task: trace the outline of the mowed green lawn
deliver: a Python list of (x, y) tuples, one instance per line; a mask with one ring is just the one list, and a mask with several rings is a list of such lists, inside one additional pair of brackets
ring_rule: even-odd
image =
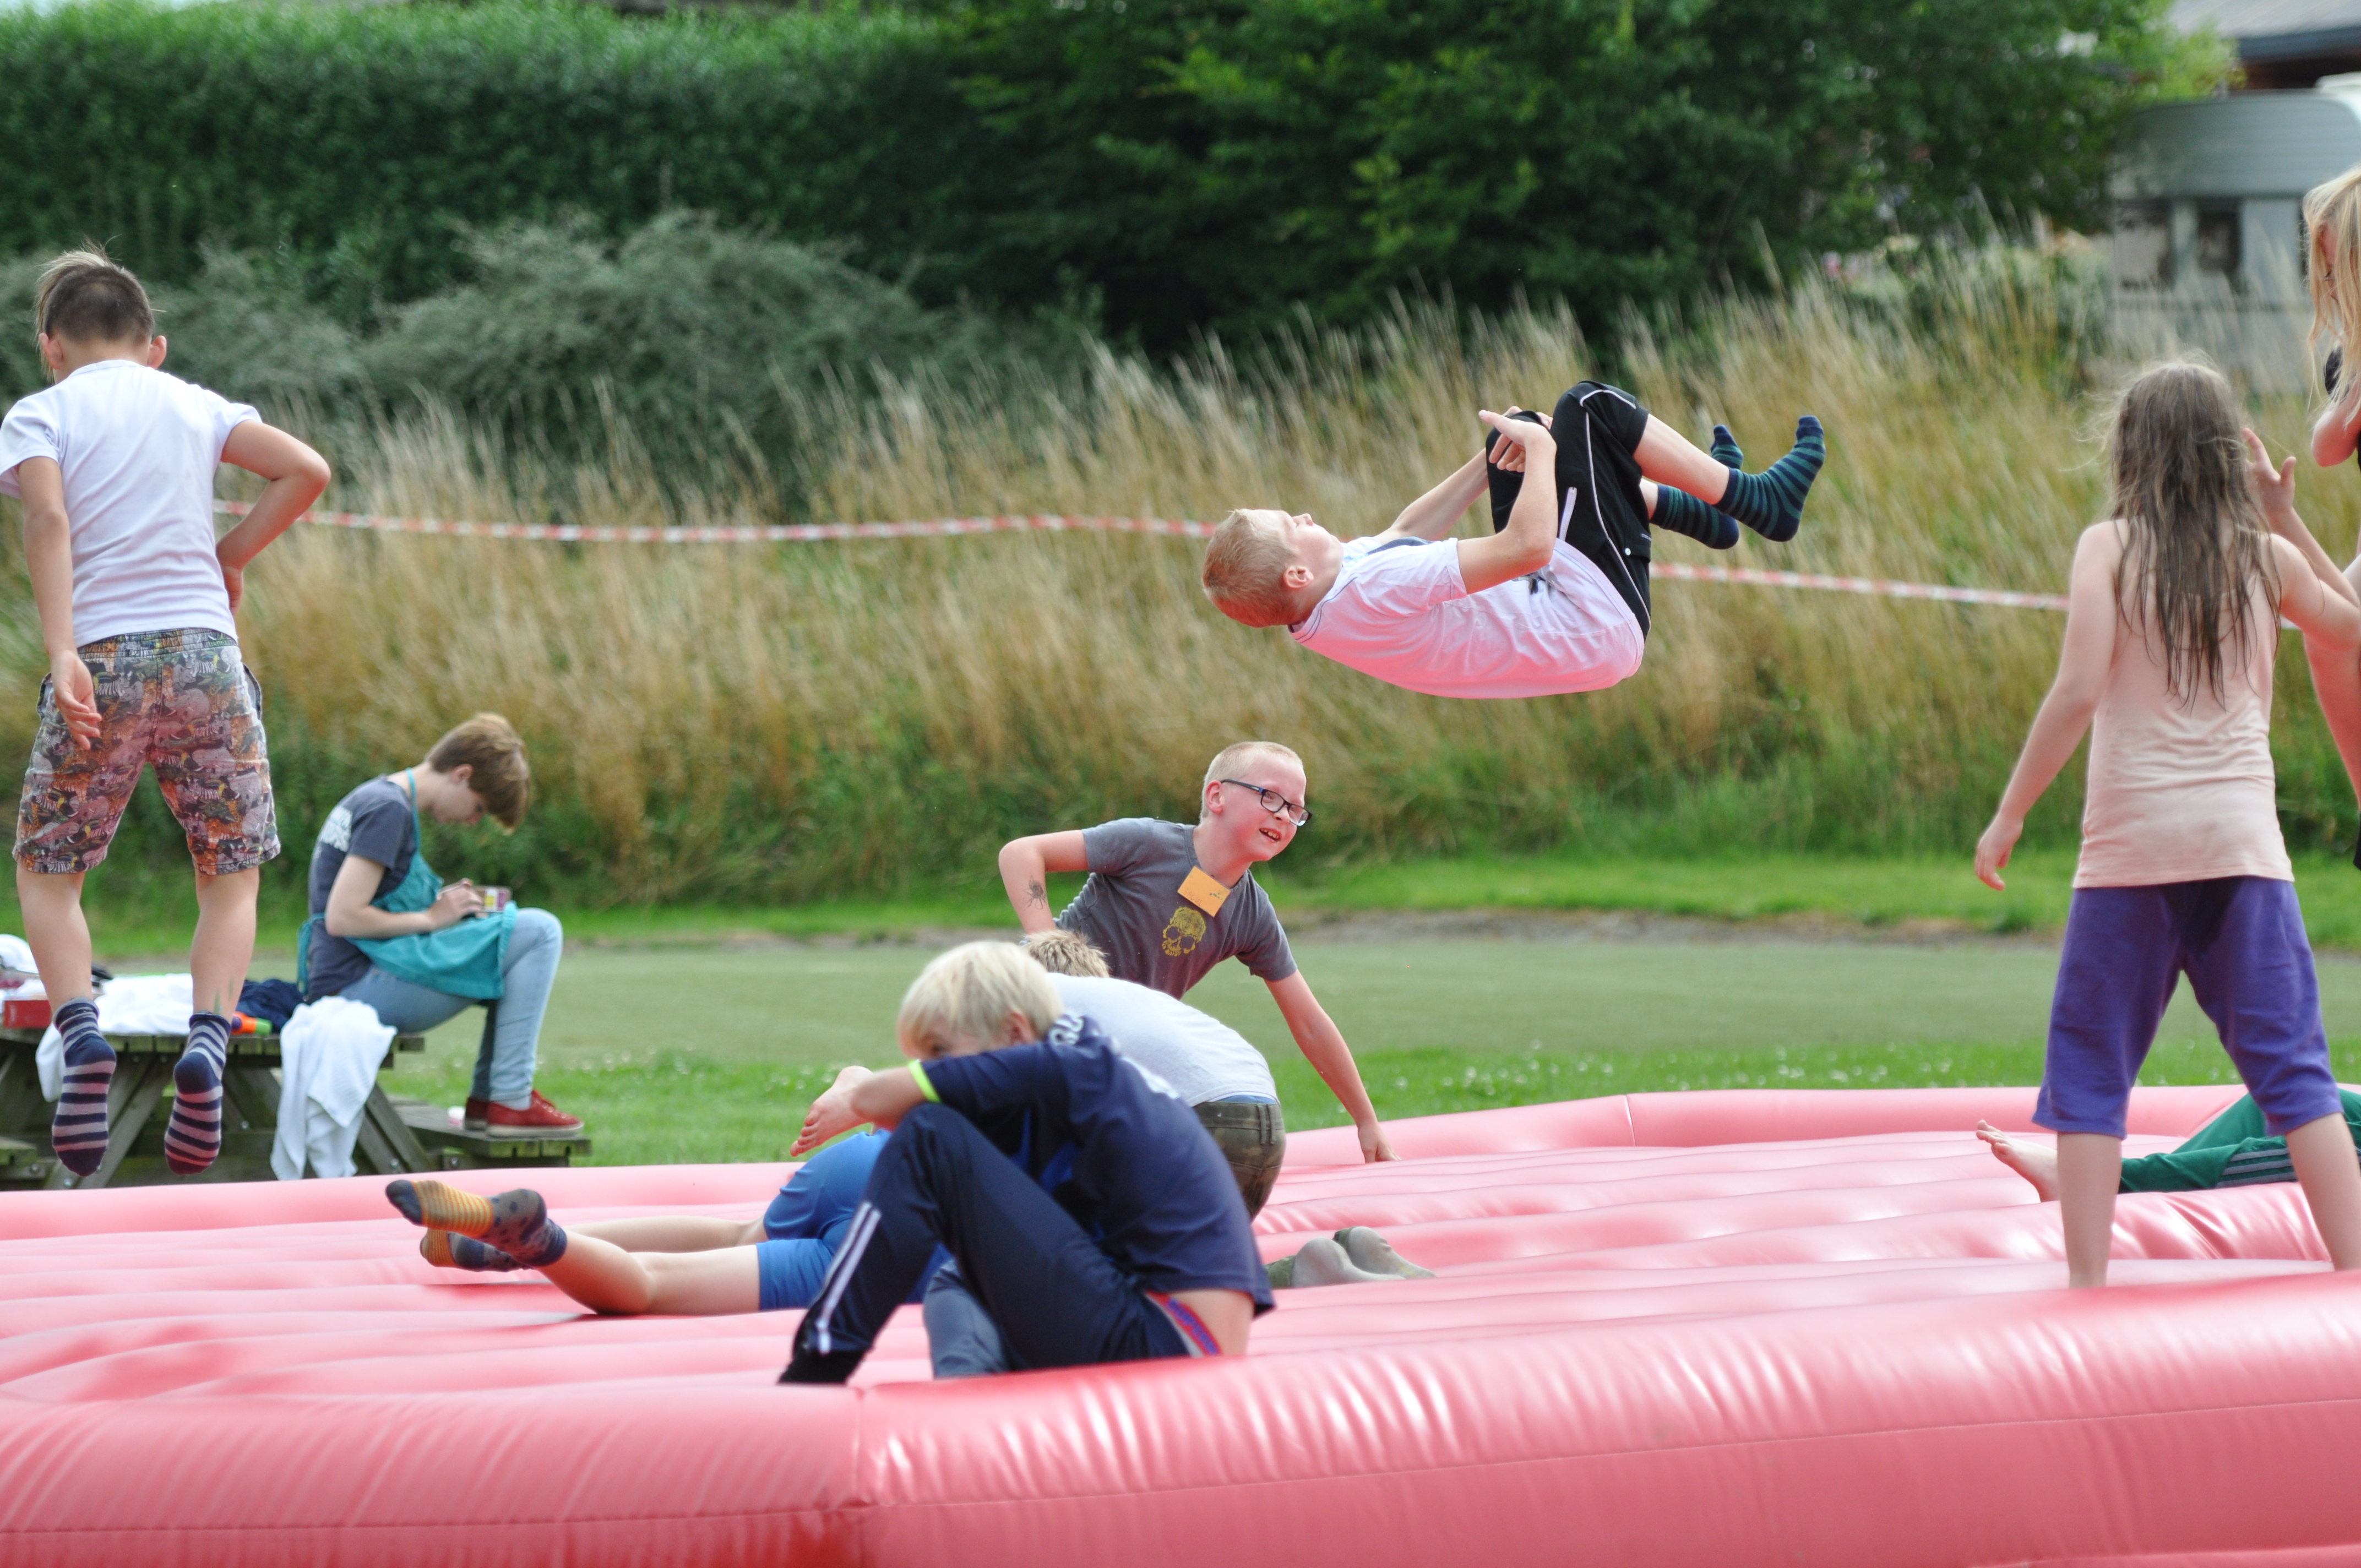
[[(2056, 958), (2043, 946), (1742, 940), (1681, 944), (1540, 940), (1321, 943), (1297, 944), (1304, 971), (1353, 1044), (1382, 1115), (1405, 1116), (1631, 1091), (1745, 1086), (1823, 1088), (2037, 1082)], [(540, 1086), (560, 1104), (589, 1120), (598, 1163), (783, 1159), (805, 1105), (841, 1063), (895, 1061), (890, 1025), (902, 991), (934, 949), (903, 943), (834, 947), (779, 944), (734, 948), (581, 948), (566, 958), (545, 1035)], [(1336, 1124), (1343, 1113), (1295, 1050), (1263, 986), (1229, 963), (1191, 997), (1239, 1029), (1272, 1059), (1293, 1128)], [(462, 1099), (482, 1015), (471, 1013), (435, 1033), (424, 1056), (404, 1058), (387, 1087), (448, 1104)], [(2169, 1015), (2145, 1082), (2231, 1081), (2230, 1066), (2184, 989)], [(2361, 1078), (2361, 960), (2331, 955), (2321, 959), (2324, 1010), (2343, 1079)]]

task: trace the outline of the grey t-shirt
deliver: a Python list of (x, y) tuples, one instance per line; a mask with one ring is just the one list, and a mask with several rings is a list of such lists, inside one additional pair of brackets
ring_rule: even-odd
[(1267, 895), (1248, 872), (1239, 880), (1216, 915), (1207, 916), (1180, 894), (1181, 883), (1197, 866), (1191, 826), (1151, 818), (1126, 818), (1091, 828), (1082, 833), (1089, 877), (1079, 894), (1056, 919), (1060, 927), (1086, 937), (1106, 954), (1113, 976), (1181, 998), (1215, 965), (1234, 955), (1266, 983), (1284, 980), (1297, 971), (1285, 935)]
[[(419, 843), (409, 795), (399, 781), (379, 777), (361, 785), (345, 796), (325, 818), (316, 841), (309, 872), (310, 913), (324, 915), (334, 884), (348, 855), (357, 854), (387, 867), (372, 900), (395, 889), (408, 874)], [(307, 1002), (339, 993), (367, 975), (371, 962), (360, 949), (320, 927), (313, 927), (309, 944)]]

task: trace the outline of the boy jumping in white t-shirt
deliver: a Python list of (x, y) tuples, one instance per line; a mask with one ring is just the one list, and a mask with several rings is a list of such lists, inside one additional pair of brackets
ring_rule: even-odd
[[(0, 493), (22, 499), (26, 564), (49, 663), (15, 834), (16, 888), (27, 931), (64, 1047), (63, 1091), (51, 1124), (53, 1153), (77, 1177), (95, 1173), (107, 1157), (114, 1053), (99, 1029), (81, 894), (87, 871), (103, 861), (142, 769), (150, 767), (190, 845), (200, 911), (192, 950), (193, 1011), (163, 1145), (170, 1171), (186, 1176), (209, 1168), (220, 1147), (225, 1041), (254, 947), (259, 867), (280, 851), (258, 687), (242, 661), (235, 617), (247, 565), (320, 496), (331, 477), (328, 465), (304, 443), (263, 422), (255, 411), (161, 372), (167, 347), (139, 280), (99, 253), (80, 250), (58, 257), (41, 273), (36, 298), (37, 342), (54, 385), (17, 400), (0, 422)], [(247, 518), (217, 539), (214, 517), (214, 476), (225, 461), (269, 482)]]
[[(1674, 528), (1718, 549), (1735, 544), (1741, 521), (1779, 543), (1792, 538), (1826, 449), (1817, 420), (1800, 419), (1795, 449), (1760, 476), (1740, 471), (1742, 455), (1719, 426), (1711, 454), (1698, 449), (1619, 389), (1585, 381), (1563, 396), (1553, 419), (1528, 412), (1480, 413), (1494, 432), (1484, 450), (1404, 510), (1385, 532), (1346, 543), (1302, 514), (1240, 509), (1218, 527), (1201, 576), (1207, 595), (1227, 617), (1249, 626), (1286, 625), (1303, 646), (1390, 684), (1439, 696), (1522, 697), (1604, 689), (1637, 673), (1652, 616), (1647, 588), (1652, 526)], [(1489, 488), (1496, 532), (1489, 539), (1450, 539), (1458, 517)], [(1526, 471), (1551, 473), (1552, 485), (1524, 485)]]

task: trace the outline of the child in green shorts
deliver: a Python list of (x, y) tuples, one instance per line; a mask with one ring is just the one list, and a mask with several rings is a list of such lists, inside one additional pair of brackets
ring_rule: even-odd
[[(2122, 1161), (2118, 1192), (2191, 1191), (2292, 1181), (2297, 1179), (2285, 1137), (2270, 1135), (2262, 1111), (2251, 1095), (2245, 1094), (2176, 1149)], [(1990, 1146), (1995, 1157), (2031, 1183), (2043, 1202), (2058, 1199), (2058, 1159), (2053, 1148), (2020, 1142), (1988, 1123), (1980, 1123), (1976, 1134)], [(2347, 1129), (2361, 1150), (2361, 1095), (2341, 1088), (2338, 1091)]]

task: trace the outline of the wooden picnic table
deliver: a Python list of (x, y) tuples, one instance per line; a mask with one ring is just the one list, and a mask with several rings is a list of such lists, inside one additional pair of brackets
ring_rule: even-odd
[[(223, 1147), (212, 1168), (198, 1178), (174, 1178), (166, 1164), (161, 1142), (173, 1091), (172, 1069), (185, 1046), (185, 1036), (173, 1035), (107, 1035), (119, 1060), (109, 1091), (110, 1145), (96, 1172), (78, 1179), (53, 1157), (49, 1135), (51, 1107), (40, 1093), (36, 1061), (40, 1029), (0, 1028), (0, 1190), (152, 1184), (167, 1180), (271, 1179), (270, 1155), (277, 1130), (281, 1058), (278, 1035), (232, 1036), (225, 1058)], [(374, 1086), (364, 1111), (354, 1152), (356, 1170), (390, 1176), (467, 1168), (564, 1166), (590, 1150), (587, 1134), (513, 1135), (467, 1131), (451, 1123), (445, 1108), (389, 1095), (381, 1083)], [(423, 1035), (396, 1035), (379, 1070), (393, 1066), (399, 1053), (424, 1050)]]

